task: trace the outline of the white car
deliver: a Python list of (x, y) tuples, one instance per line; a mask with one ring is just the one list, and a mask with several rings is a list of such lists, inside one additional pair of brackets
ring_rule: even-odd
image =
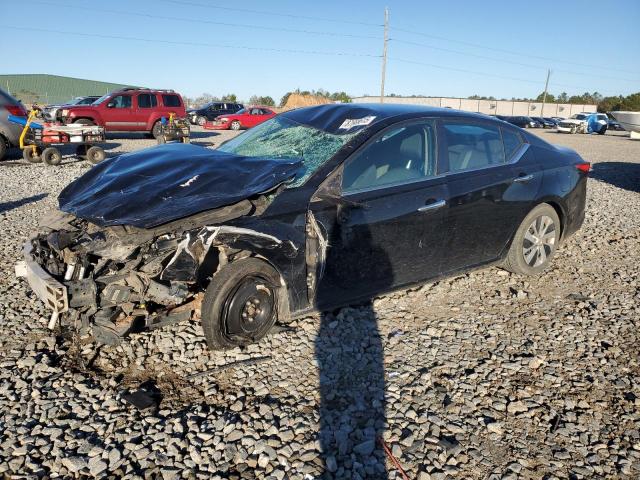
[(557, 131), (565, 133), (594, 133), (605, 134), (608, 124), (608, 116), (603, 114), (583, 112), (581, 113), (575, 114), (568, 119), (562, 120), (557, 124)]

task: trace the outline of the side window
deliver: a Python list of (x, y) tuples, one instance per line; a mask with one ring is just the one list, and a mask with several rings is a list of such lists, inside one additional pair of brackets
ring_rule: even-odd
[(449, 172), (469, 170), (505, 163), (504, 147), (498, 126), (458, 122), (444, 122), (443, 124), (443, 134), (447, 142)]
[(139, 95), (138, 96), (138, 107), (141, 108), (152, 108), (157, 106), (157, 100), (155, 95), (153, 94), (141, 94)]
[(384, 131), (371, 143), (366, 146), (347, 161), (344, 167), (342, 185), (344, 192), (368, 189), (374, 189), (382, 186), (409, 182), (433, 176), (435, 172), (436, 158), (435, 126), (433, 121), (421, 121), (423, 122), (405, 125)]
[(181, 105), (180, 98), (176, 95), (167, 94), (163, 94), (162, 97), (164, 106), (167, 107), (180, 107)]
[(112, 98), (109, 103), (114, 105), (113, 109), (114, 108), (131, 108), (132, 104), (132, 99), (130, 95), (119, 95), (117, 96)]
[(519, 133), (512, 131), (508, 129), (502, 129), (502, 134), (504, 146), (505, 154), (507, 161), (510, 160), (523, 143), (522, 137)]

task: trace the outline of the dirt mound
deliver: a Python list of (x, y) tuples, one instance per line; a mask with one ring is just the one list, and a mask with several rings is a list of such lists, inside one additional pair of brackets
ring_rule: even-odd
[(332, 103), (332, 101), (326, 97), (315, 95), (306, 95), (295, 93), (290, 94), (284, 107), (284, 109), (291, 109), (309, 106), (325, 104)]

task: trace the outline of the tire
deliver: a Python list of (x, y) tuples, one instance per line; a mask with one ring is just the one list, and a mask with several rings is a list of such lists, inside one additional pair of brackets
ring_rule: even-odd
[(165, 139), (164, 135), (159, 135), (156, 139), (158, 144), (161, 145), (166, 143), (166, 139)]
[(105, 151), (101, 147), (97, 146), (92, 146), (87, 149), (86, 156), (88, 161), (94, 165), (99, 163), (103, 161), (106, 157)]
[(53, 147), (49, 147), (44, 149), (42, 153), (42, 160), (46, 165), (55, 166), (59, 165), (62, 160), (62, 156), (60, 152), (57, 148)]
[(160, 121), (156, 121), (153, 126), (150, 132), (151, 137), (157, 139), (161, 134), (161, 130), (162, 126)]
[(191, 143), (190, 142), (190, 137), (182, 137), (181, 139), (182, 143), (187, 144)]
[(558, 216), (554, 208), (548, 204), (542, 203), (534, 208), (524, 219), (513, 238), (509, 251), (502, 265), (503, 268), (512, 272), (525, 275), (537, 275), (543, 272), (549, 265), (554, 255), (560, 240), (561, 224)]
[(40, 163), (42, 162), (42, 158), (37, 149), (35, 155), (31, 146), (28, 146), (23, 149), (23, 159), (29, 162), (30, 163)]
[(231, 122), (230, 128), (231, 130), (235, 130), (237, 131), (241, 129), (241, 125), (239, 121), (235, 120)]
[(605, 134), (607, 130), (607, 126), (602, 126), (602, 127), (598, 132), (599, 135), (603, 135)]
[(575, 134), (577, 130), (576, 126), (574, 124), (572, 127), (571, 125), (570, 132), (571, 134)]
[(226, 265), (213, 277), (205, 293), (202, 309), (202, 326), (209, 348), (213, 350), (228, 349), (256, 342), (265, 336), (277, 320), (278, 299), (280, 280), (280, 275), (267, 263), (257, 258), (245, 258)]
[(0, 160), (2, 160), (5, 156), (8, 148), (6, 139), (1, 135), (0, 136)]
[(82, 119), (78, 119), (73, 122), (75, 124), (85, 125), (90, 126), (94, 126), (95, 124), (92, 120), (86, 119), (80, 118)]
[(204, 126), (207, 121), (207, 118), (203, 116), (198, 116), (196, 120), (196, 123), (200, 126)]

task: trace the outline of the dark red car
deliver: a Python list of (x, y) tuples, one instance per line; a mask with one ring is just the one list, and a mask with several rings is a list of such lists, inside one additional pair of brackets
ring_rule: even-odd
[(260, 124), (276, 116), (275, 112), (268, 108), (260, 106), (251, 106), (240, 110), (234, 114), (224, 115), (217, 116), (212, 122), (205, 122), (204, 129), (239, 130), (245, 128), (250, 128)]
[(59, 110), (60, 115), (65, 123), (76, 123), (103, 126), (107, 132), (122, 131), (136, 131), (147, 132), (156, 137), (160, 134), (161, 117), (169, 118), (171, 113), (178, 118), (185, 118), (186, 112), (182, 97), (172, 90), (156, 90), (137, 88), (126, 88), (105, 95), (90, 105), (83, 105), (64, 107)]

